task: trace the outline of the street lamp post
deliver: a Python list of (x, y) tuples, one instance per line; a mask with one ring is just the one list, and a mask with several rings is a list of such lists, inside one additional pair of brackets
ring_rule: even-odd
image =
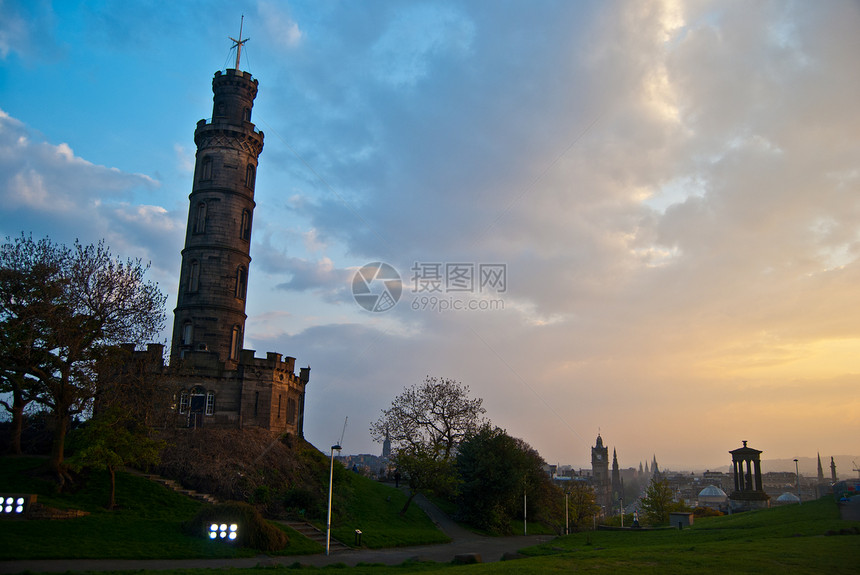
[(569, 491), (568, 491), (566, 492), (565, 493), (565, 517), (566, 529), (565, 534), (569, 534), (569, 522), (568, 505)]
[(799, 475), (798, 460), (796, 457), (793, 461), (795, 462), (796, 468), (796, 487), (798, 499), (798, 503), (800, 504), (802, 503), (801, 498), (800, 486), (799, 481)]
[(333, 473), (333, 462), (334, 452), (336, 449), (339, 453), (342, 449), (340, 445), (336, 444), (331, 447), (330, 482), (329, 480), (328, 501), (327, 522), (326, 543), (326, 554), (328, 557), (330, 550), (331, 515), (332, 507), (332, 495)]
[(524, 499), (523, 497), (524, 504), (523, 502), (524, 508), (523, 507), (524, 516), (524, 536), (527, 535), (527, 497), (525, 485), (524, 486)]

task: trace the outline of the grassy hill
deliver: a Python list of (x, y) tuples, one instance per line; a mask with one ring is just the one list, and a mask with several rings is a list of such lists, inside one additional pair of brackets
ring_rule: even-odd
[[(238, 557), (255, 555), (256, 551), (233, 547), (184, 534), (181, 527), (198, 512), (203, 504), (139, 476), (123, 473), (117, 475), (117, 509), (111, 512), (104, 509), (109, 486), (107, 472), (92, 473), (75, 492), (59, 494), (45, 470), (46, 459), (24, 457), (0, 457), (0, 493), (37, 493), (39, 504), (62, 509), (77, 509), (89, 512), (85, 517), (62, 520), (0, 520), (0, 560), (68, 558), (119, 558), (138, 559), (153, 558)], [(336, 483), (336, 512), (333, 517), (333, 536), (351, 545), (354, 529), (359, 528), (366, 533), (362, 542), (364, 546), (379, 547), (444, 542), (448, 540), (417, 507), (404, 517), (397, 515), (406, 498), (401, 492), (346, 471), (341, 466)], [(322, 553), (322, 547), (281, 525), (290, 538), (289, 545), (278, 554), (286, 555)]]
[(577, 534), (555, 540), (550, 544), (525, 550), (534, 560), (534, 572), (551, 572), (563, 566), (584, 570), (603, 570), (608, 573), (778, 573), (783, 575), (790, 573), (860, 573), (860, 524), (840, 519), (837, 505), (831, 497), (812, 502), (720, 517), (697, 519), (693, 527), (684, 530), (626, 531), (602, 531)]
[[(527, 558), (508, 562), (466, 566), (414, 563), (393, 567), (366, 565), (347, 569), (350, 574), (462, 573), (487, 574), (587, 572), (646, 574), (716, 573), (837, 574), (860, 573), (860, 523), (841, 520), (835, 501), (826, 498), (813, 502), (722, 517), (698, 519), (693, 527), (677, 530), (585, 532), (559, 538), (545, 545), (523, 550)], [(29, 458), (1, 458), (0, 463), (0, 492), (35, 492), (46, 505), (90, 510), (87, 517), (55, 521), (0, 521), (0, 560), (31, 558), (169, 558), (253, 556), (257, 553), (183, 535), (181, 525), (196, 513), (201, 504), (134, 475), (119, 474), (117, 498), (121, 509), (110, 512), (103, 510), (108, 481), (104, 474), (96, 474), (75, 493), (58, 495), (40, 470), (45, 460)], [(401, 518), (396, 514), (402, 505), (402, 493), (344, 470), (339, 473), (334, 535), (351, 544), (353, 529), (362, 529), (366, 546), (406, 545), (445, 539), (424, 516)], [(281, 552), (286, 555), (318, 552), (320, 548), (293, 533), (288, 547)], [(259, 570), (232, 569), (230, 575), (255, 575)], [(182, 575), (208, 575), (207, 571), (182, 570)], [(159, 575), (172, 575), (180, 572), (158, 571)]]

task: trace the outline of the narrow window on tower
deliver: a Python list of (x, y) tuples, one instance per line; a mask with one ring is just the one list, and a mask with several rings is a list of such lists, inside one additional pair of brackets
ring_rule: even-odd
[(199, 280), (200, 266), (198, 260), (192, 260), (190, 264), (188, 288), (188, 292), (193, 293), (197, 293), (199, 286)]
[(247, 107), (245, 107), (243, 116), (245, 121), (250, 122), (251, 120), (251, 109)]
[(191, 321), (186, 321), (183, 325), (181, 337), (181, 345), (185, 346), (189, 346), (192, 342), (193, 332), (193, 325)]
[(245, 209), (247, 210), (243, 210), (242, 215), (240, 233), (240, 238), (244, 240), (250, 241), (251, 233), (251, 214), (250, 210)]
[(206, 396), (205, 411), (205, 415), (210, 416), (214, 414), (215, 399), (215, 395), (214, 391), (208, 391)]
[(254, 186), (255, 178), (255, 168), (253, 164), (248, 164), (246, 170), (246, 180), (245, 185), (249, 188), (253, 190)]
[(205, 202), (199, 202), (197, 205), (195, 220), (194, 225), (194, 233), (201, 234), (205, 232), (206, 225), (206, 221), (207, 207)]
[(280, 419), (281, 415), (282, 405), (282, 397), (279, 393), (278, 398), (278, 404), (277, 419)]
[(230, 354), (230, 358), (235, 360), (239, 357), (241, 334), (241, 327), (237, 325), (232, 328), (231, 343)]
[(206, 156), (203, 160), (201, 166), (200, 179), (201, 181), (210, 180), (212, 177), (212, 160), (210, 156)]
[(236, 278), (235, 293), (235, 297), (241, 299), (245, 299), (246, 295), (247, 283), (247, 269), (243, 266), (239, 266), (237, 269)]

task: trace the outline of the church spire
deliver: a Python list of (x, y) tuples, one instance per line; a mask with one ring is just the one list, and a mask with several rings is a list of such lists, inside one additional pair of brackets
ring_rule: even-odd
[(823, 482), (824, 480), (823, 469), (820, 456), (820, 453), (818, 453), (817, 460), (817, 479), (819, 483)]

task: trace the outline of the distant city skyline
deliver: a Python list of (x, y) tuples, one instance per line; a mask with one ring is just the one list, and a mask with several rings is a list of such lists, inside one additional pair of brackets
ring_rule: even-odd
[[(548, 462), (585, 462), (598, 430), (626, 468), (656, 458), (670, 468), (729, 464), (728, 452), (747, 440), (768, 459), (851, 454), (860, 431), (860, 306), (856, 305), (860, 273), (860, 78), (855, 69), (860, 46), (860, 5), (851, 1), (726, 3), (674, 1), (449, 3), (178, 0), (162, 11), (145, 2), (101, 3), (0, 0), (0, 234), (31, 233), (65, 243), (106, 241), (114, 254), (153, 263), (149, 274), (167, 295), (168, 327), (172, 324), (193, 168), (196, 122), (212, 113), (212, 73), (233, 65), (232, 41), (244, 13), (242, 66), (260, 82), (252, 120), (267, 138), (257, 172), (245, 348), (290, 354), (312, 369), (305, 411), (305, 438), (324, 451), (337, 440), (348, 415), (344, 453), (378, 453), (367, 428), (402, 390), (430, 375), (460, 380), (482, 399), (490, 421), (536, 448)], [(357, 270), (375, 261), (387, 264), (403, 279), (400, 294), (372, 281), (354, 281)], [(376, 290), (358, 304), (355, 290)]]

